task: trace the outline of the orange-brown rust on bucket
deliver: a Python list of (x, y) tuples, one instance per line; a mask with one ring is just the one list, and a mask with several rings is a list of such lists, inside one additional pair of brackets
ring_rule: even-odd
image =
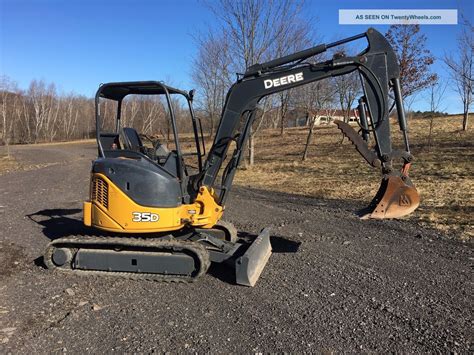
[[(419, 205), (420, 201), (420, 197), (418, 192), (414, 186), (410, 182), (406, 183), (400, 176), (389, 176), (384, 178), (378, 191), (370, 207), (369, 213), (364, 214), (361, 218), (366, 219), (370, 218), (373, 219), (399, 218), (407, 215), (413, 212)], [(402, 175), (404, 179), (409, 181), (406, 175)]]

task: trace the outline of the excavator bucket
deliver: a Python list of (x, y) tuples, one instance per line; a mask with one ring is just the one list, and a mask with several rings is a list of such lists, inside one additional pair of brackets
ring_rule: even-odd
[[(408, 176), (408, 172), (410, 168), (411, 163), (405, 163), (400, 173), (393, 173), (384, 177), (376, 195), (368, 207), (358, 213), (361, 219), (378, 219), (397, 218), (402, 217), (411, 213), (419, 206), (420, 200), (419, 194)], [(356, 149), (369, 164), (374, 167), (381, 167), (381, 161), (375, 152), (369, 148), (366, 141), (348, 124), (336, 119), (335, 123), (344, 135), (352, 142)]]
[(386, 219), (403, 217), (411, 213), (419, 206), (420, 200), (419, 194), (407, 176), (404, 176), (404, 179), (400, 176), (391, 175), (383, 179), (378, 191), (368, 208), (361, 212), (361, 219)]

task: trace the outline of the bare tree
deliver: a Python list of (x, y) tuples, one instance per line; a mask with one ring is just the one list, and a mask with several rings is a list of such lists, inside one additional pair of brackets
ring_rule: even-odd
[(429, 70), (435, 59), (426, 45), (426, 36), (420, 32), (420, 25), (392, 25), (386, 33), (386, 37), (392, 46), (396, 53), (398, 58), (400, 69), (400, 78), (402, 95), (406, 98), (430, 86), (437, 79), (437, 75)]
[(473, 92), (474, 88), (474, 77), (473, 73), (474, 65), (473, 57), (474, 51), (474, 28), (471, 23), (466, 20), (461, 34), (458, 38), (458, 52), (454, 55), (446, 55), (444, 58), (444, 62), (449, 70), (451, 78), (455, 88), (459, 95), (463, 105), (463, 120), (462, 129), (465, 131), (468, 127), (469, 112), (474, 100)]
[(306, 111), (307, 118), (306, 123), (309, 124), (309, 129), (303, 154), (302, 159), (304, 162), (307, 158), (307, 156), (312, 139), (315, 125), (317, 121), (322, 115), (327, 114), (334, 102), (335, 93), (335, 89), (327, 79), (323, 81), (320, 81), (298, 88), (298, 98), (299, 96), (298, 106), (302, 108)]
[(18, 88), (16, 83), (6, 76), (0, 76), (0, 109), (1, 119), (0, 126), (1, 136), (0, 143), (6, 144), (7, 150), (7, 155), (10, 155), (9, 145), (13, 127), (14, 127), (14, 114), (16, 107), (18, 103)]
[[(230, 73), (236, 72), (243, 73), (249, 66), (274, 58), (279, 55), (284, 55), (293, 50), (295, 46), (290, 46), (292, 40), (296, 40), (298, 36), (308, 35), (302, 30), (304, 21), (302, 14), (303, 1), (299, 0), (243, 0), (239, 1), (229, 0), (220, 0), (220, 1), (207, 4), (220, 23), (220, 31), (225, 35), (228, 42), (228, 53), (231, 60), (226, 71)], [(250, 133), (249, 144), (249, 149), (254, 150), (253, 139), (258, 130), (254, 128)], [(265, 111), (258, 119), (262, 120), (265, 116)], [(260, 107), (271, 107), (265, 103)], [(254, 153), (250, 151), (249, 156), (253, 157)]]
[(276, 47), (281, 46), (285, 39), (293, 38), (295, 24), (301, 22), (302, 1), (290, 0), (221, 0), (217, 2), (209, 4), (211, 10), (221, 22), (221, 30), (229, 35), (230, 51), (233, 59), (232, 68), (235, 72), (244, 72), (247, 67), (271, 58)]
[(432, 142), (432, 137), (434, 121), (434, 117), (438, 111), (442, 111), (446, 108), (441, 108), (441, 106), (447, 86), (446, 82), (443, 83), (438, 80), (432, 83), (429, 88), (428, 93), (428, 100), (430, 104), (430, 122), (428, 138), (428, 146), (431, 150)]
[(139, 102), (138, 98), (134, 95), (130, 96), (130, 97), (125, 99), (122, 104), (124, 107), (122, 108), (123, 112), (122, 119), (121, 117), (122, 125), (125, 127), (132, 127), (135, 125), (135, 121), (139, 110)]
[[(312, 116), (310, 120), (310, 126), (306, 141), (304, 150), (303, 152), (302, 161), (306, 161), (309, 148), (312, 139), (314, 127), (316, 122), (316, 116)], [(310, 116), (309, 111), (307, 114), (307, 118)]]
[(159, 97), (152, 97), (144, 100), (143, 104), (143, 108), (142, 127), (141, 132), (145, 134), (153, 134), (157, 133), (157, 122), (165, 120), (165, 110), (162, 102)]
[[(288, 54), (302, 50), (310, 46), (312, 42), (310, 24), (304, 20), (299, 22), (295, 22), (293, 26), (289, 31), (285, 32), (275, 40), (274, 48), (271, 52), (274, 57), (281, 57)], [(287, 124), (286, 117), (290, 108), (290, 103), (294, 89), (288, 89), (280, 92), (277, 96), (279, 99), (279, 110), (278, 110), (280, 118), (280, 135), (282, 135)]]
[(30, 143), (32, 141), (31, 116), (31, 111), (29, 101), (26, 97), (22, 97), (19, 103), (15, 107), (15, 119), (19, 127), (20, 132), (19, 136), (21, 137), (19, 141), (24, 142)]
[(47, 141), (53, 141), (57, 133), (57, 122), (59, 110), (59, 101), (56, 97), (56, 90), (54, 84), (50, 84), (47, 86), (44, 81), (39, 81), (33, 80), (28, 90), (28, 97), (31, 102), (33, 109), (33, 113), (32, 117), (33, 121), (34, 143), (37, 143), (41, 137)]
[(59, 115), (60, 104), (60, 100), (57, 99), (56, 90), (54, 84), (50, 84), (47, 89), (46, 95), (42, 99), (41, 105), (44, 112), (44, 118), (45, 116), (43, 131), (43, 140), (53, 142), (55, 139), (58, 132), (58, 127), (57, 123)]
[(229, 67), (232, 61), (229, 55), (229, 45), (226, 33), (219, 35), (214, 34), (211, 32), (198, 40), (199, 49), (198, 54), (193, 63), (193, 77), (195, 82), (201, 89), (201, 93), (197, 96), (197, 100), (209, 120), (210, 135), (214, 135), (215, 126), (220, 116), (224, 103), (227, 91), (231, 84)]
[(77, 129), (77, 123), (79, 114), (79, 110), (77, 109), (76, 100), (75, 96), (72, 93), (63, 98), (62, 103), (63, 108), (62, 113), (61, 121), (63, 130), (63, 135), (64, 139), (69, 140), (71, 139), (74, 133)]
[[(332, 78), (332, 82), (335, 88), (335, 93), (337, 98), (337, 102), (342, 113), (344, 122), (348, 122), (350, 116), (350, 112), (353, 105), (356, 99), (361, 93), (361, 86), (360, 79), (357, 73), (355, 72), (350, 74), (336, 77)], [(347, 46), (343, 45), (339, 46), (337, 51), (332, 53), (334, 57), (341, 57), (346, 56), (348, 52), (353, 49)]]
[(267, 97), (260, 102), (259, 107), (260, 108), (259, 113), (252, 127), (250, 127), (249, 138), (248, 142), (249, 164), (251, 166), (255, 163), (255, 135), (259, 132), (265, 121), (265, 118), (268, 113), (269, 108), (272, 102), (271, 98)]
[(350, 73), (352, 74), (337, 77), (333, 79), (336, 89), (338, 100), (339, 105), (341, 110), (343, 114), (343, 118), (344, 122), (349, 122), (350, 112), (352, 107), (357, 97), (360, 93), (361, 89), (359, 77), (356, 73)]

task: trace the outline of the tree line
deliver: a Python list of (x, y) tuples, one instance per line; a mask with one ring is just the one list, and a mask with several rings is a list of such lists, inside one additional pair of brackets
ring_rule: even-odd
[(54, 84), (47, 84), (43, 81), (32, 80), (27, 90), (20, 90), (16, 83), (6, 76), (1, 76), (0, 81), (0, 105), (1, 123), (0, 130), (1, 134), (0, 141), (5, 144), (50, 142), (62, 139), (63, 140), (80, 139), (92, 137), (94, 112), (92, 99), (75, 94), (59, 95)]
[[(95, 118), (95, 100), (74, 93), (60, 94), (53, 83), (47, 83), (41, 80), (33, 80), (26, 90), (21, 90), (15, 82), (6, 76), (1, 76), (0, 81), (0, 144), (22, 144), (73, 140), (95, 138), (96, 123)], [(136, 96), (132, 95), (123, 100), (121, 117), (122, 125), (136, 128), (140, 132), (144, 134), (161, 136), (163, 140), (169, 140), (171, 133), (168, 104), (162, 98), (154, 96)], [(171, 95), (171, 104), (176, 115), (179, 128), (181, 132), (191, 132), (192, 125), (186, 104), (175, 95)], [(102, 124), (102, 129), (110, 131), (114, 130), (118, 102), (111, 100), (100, 99), (100, 105)]]

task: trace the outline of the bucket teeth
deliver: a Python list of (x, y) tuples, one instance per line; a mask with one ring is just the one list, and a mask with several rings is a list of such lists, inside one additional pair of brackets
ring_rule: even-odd
[(361, 212), (361, 219), (382, 219), (399, 218), (407, 215), (411, 213), (419, 206), (420, 200), (420, 196), (416, 189), (411, 183), (408, 177), (405, 177), (406, 182), (399, 176), (389, 176), (383, 179), (380, 187), (375, 197), (372, 201), (368, 208)]
[(367, 144), (359, 134), (348, 124), (344, 122), (339, 120), (335, 120), (334, 122), (342, 133), (349, 139), (356, 149), (361, 155), (371, 166), (376, 167), (380, 167), (381, 163), (376, 154), (371, 150), (369, 148)]

